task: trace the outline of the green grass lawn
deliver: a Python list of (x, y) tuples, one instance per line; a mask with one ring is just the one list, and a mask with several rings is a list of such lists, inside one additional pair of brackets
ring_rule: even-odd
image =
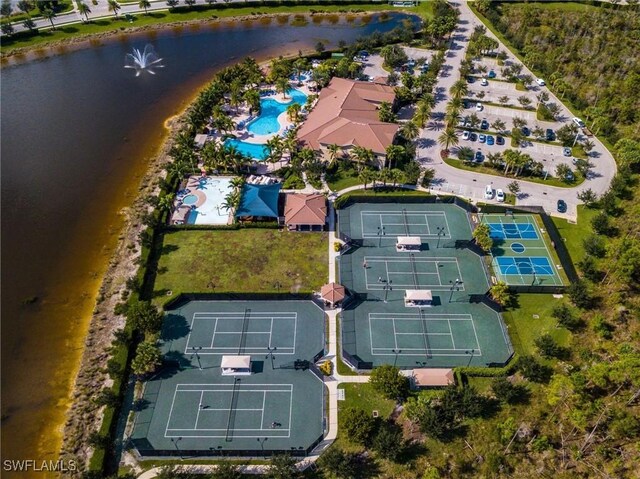
[(584, 205), (578, 205), (578, 219), (577, 223), (569, 223), (566, 219), (551, 217), (560, 234), (565, 241), (566, 246), (574, 263), (582, 260), (585, 255), (584, 249), (582, 243), (583, 239), (593, 233), (591, 226), (591, 219), (598, 214), (598, 210), (588, 208)]
[(241, 229), (237, 230), (183, 231), (169, 232), (164, 235), (154, 290), (154, 296), (158, 302), (164, 300), (168, 291), (172, 291), (174, 296), (182, 292), (294, 292), (306, 293), (318, 290), (328, 279), (328, 237), (326, 233), (299, 233), (267, 229)]
[[(387, 3), (365, 4), (357, 4), (341, 3), (334, 5), (309, 5), (278, 6), (274, 7), (253, 4), (245, 7), (229, 7), (223, 3), (213, 4), (211, 9), (194, 9), (182, 8), (171, 11), (150, 12), (149, 14), (135, 14), (131, 24), (121, 16), (117, 18), (106, 18), (89, 22), (57, 27), (54, 31), (44, 30), (35, 35), (15, 35), (10, 38), (4, 38), (0, 47), (0, 52), (5, 53), (15, 48), (42, 46), (47, 43), (79, 36), (151, 25), (197, 20), (243, 16), (251, 16), (257, 14), (309, 13), (311, 9), (324, 12), (337, 14), (352, 11), (361, 11), (372, 12), (393, 10)], [(415, 8), (405, 9), (399, 9), (397, 11), (418, 13), (424, 16), (431, 16), (432, 5), (421, 5)], [(264, 22), (270, 21), (265, 18)]]
[(564, 300), (555, 298), (549, 294), (519, 294), (517, 298), (518, 304), (517, 309), (509, 308), (503, 314), (515, 351), (520, 354), (533, 354), (536, 350), (534, 341), (538, 336), (548, 332), (561, 346), (567, 346), (571, 334), (566, 329), (557, 327), (557, 320), (551, 317), (551, 311), (555, 305), (559, 304)]
[(517, 181), (526, 181), (564, 188), (572, 188), (581, 184), (584, 182), (584, 178), (576, 171), (574, 183), (567, 183), (557, 178), (550, 176), (545, 180), (542, 178), (527, 176), (520, 177), (506, 176), (501, 173), (501, 170), (498, 170), (474, 163), (471, 165), (459, 160), (451, 158), (445, 159), (445, 163), (458, 169), (497, 176), (512, 178)]
[[(345, 390), (345, 401), (338, 401), (338, 410), (340, 411), (350, 407), (363, 410), (372, 416), (374, 410), (378, 412), (379, 417), (384, 420), (391, 415), (396, 402), (386, 399), (376, 392), (370, 384), (366, 383), (344, 383), (338, 387)], [(339, 432), (338, 437), (335, 444), (339, 447), (348, 451), (358, 451), (363, 449), (363, 447), (350, 442), (348, 438)], [(341, 417), (339, 412), (338, 416), (339, 422), (339, 431), (342, 429)]]
[(349, 187), (362, 184), (362, 181), (358, 177), (358, 173), (354, 170), (345, 170), (339, 169), (334, 173), (327, 175), (327, 184), (331, 190), (336, 192)]

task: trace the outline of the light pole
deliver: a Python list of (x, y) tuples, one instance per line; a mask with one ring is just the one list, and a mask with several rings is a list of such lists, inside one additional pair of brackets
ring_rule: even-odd
[(200, 346), (198, 347), (192, 347), (192, 349), (197, 360), (198, 364), (199, 370), (202, 370), (201, 359), (200, 361), (199, 351), (203, 348)]
[(378, 245), (379, 249), (381, 247), (381, 243), (382, 237), (386, 234), (385, 231), (385, 227), (383, 226), (379, 226), (377, 229), (377, 233), (379, 241), (378, 240)]
[(536, 279), (536, 273), (534, 269), (532, 273), (533, 275), (532, 286), (535, 285), (536, 281), (537, 277)]
[(277, 290), (278, 294), (280, 292), (281, 284), (279, 281), (276, 281), (274, 284), (274, 286)]
[(449, 304), (450, 302), (451, 304), (454, 291), (459, 291), (460, 289), (460, 284), (461, 286), (463, 282), (458, 278), (457, 277), (454, 284), (453, 282), (450, 289), (450, 293)]
[(398, 357), (399, 354), (402, 353), (402, 350), (400, 350), (392, 349), (392, 353), (396, 354), (395, 355), (394, 363), (393, 366), (396, 367), (396, 365)]
[(182, 453), (178, 445), (178, 442), (183, 438), (181, 437), (176, 438), (178, 439), (171, 438), (171, 441), (174, 445), (179, 454), (181, 461), (183, 458)]
[(274, 370), (275, 369), (274, 364), (274, 351), (277, 350), (277, 347), (273, 347), (273, 348), (268, 346), (267, 349), (268, 349), (268, 353), (266, 357), (264, 358), (266, 359), (270, 357), (271, 358), (272, 370)]
[(471, 362), (474, 355), (475, 349), (470, 350), (472, 351), (465, 351), (465, 353), (470, 355), (469, 361), (467, 365), (467, 367), (469, 367)]
[(440, 240), (441, 236), (444, 236), (445, 234), (445, 227), (436, 227), (437, 231), (437, 248), (439, 248)]
[(387, 279), (383, 287), (384, 293), (385, 291), (384, 298), (384, 303), (387, 303), (388, 296), (388, 292), (393, 289), (392, 288), (391, 285), (392, 281)]
[(257, 440), (260, 444), (261, 446), (261, 450), (264, 454), (264, 442), (265, 442), (269, 439), (266, 437), (264, 438), (257, 438)]

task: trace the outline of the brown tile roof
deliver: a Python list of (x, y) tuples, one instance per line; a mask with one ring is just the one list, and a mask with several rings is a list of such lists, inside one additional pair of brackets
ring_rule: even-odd
[(454, 374), (452, 369), (426, 368), (413, 369), (413, 375), (416, 386), (421, 387), (436, 387), (447, 386), (454, 383)]
[(333, 282), (323, 285), (321, 288), (321, 297), (325, 300), (335, 304), (336, 302), (341, 301), (345, 298), (346, 294), (345, 287), (339, 284)]
[(298, 132), (298, 139), (303, 143), (314, 149), (318, 149), (322, 145), (337, 144), (342, 147), (359, 146), (370, 149), (379, 154), (384, 154), (387, 146), (391, 144), (400, 125), (380, 122), (378, 118), (378, 107), (383, 102), (393, 103), (395, 95), (392, 87), (375, 83), (353, 81), (335, 77), (321, 92), (317, 103)]
[(314, 194), (308, 195), (295, 193), (293, 194), (287, 194), (285, 198), (285, 223), (288, 225), (324, 225), (326, 221), (327, 211), (326, 200), (324, 196), (320, 194)]

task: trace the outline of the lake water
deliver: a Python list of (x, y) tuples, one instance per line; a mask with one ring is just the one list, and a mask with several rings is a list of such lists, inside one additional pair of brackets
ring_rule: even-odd
[[(70, 393), (98, 288), (122, 225), (119, 211), (132, 203), (147, 162), (164, 138), (163, 121), (182, 110), (205, 81), (219, 68), (249, 55), (262, 59), (279, 54), (292, 54), (312, 48), (320, 40), (331, 46), (342, 40), (349, 41), (377, 30), (386, 32), (398, 25), (402, 17), (394, 14), (389, 21), (381, 22), (375, 15), (367, 22), (330, 19), (310, 22), (302, 27), (266, 20), (228, 25), (204, 25), (119, 37), (98, 46), (3, 69), (1, 87), (1, 114), (2, 286), (1, 325), (2, 367), (2, 459), (47, 459), (56, 458)], [(134, 72), (123, 68), (125, 54), (150, 42), (166, 65), (155, 76), (144, 74), (136, 78)], [(14, 475), (3, 471), (3, 477), (44, 477), (41, 473)]]

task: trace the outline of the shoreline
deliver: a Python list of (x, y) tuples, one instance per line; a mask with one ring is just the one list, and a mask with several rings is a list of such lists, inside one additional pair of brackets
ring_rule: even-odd
[[(114, 307), (123, 300), (121, 295), (127, 288), (126, 281), (138, 272), (139, 266), (138, 261), (141, 255), (140, 233), (148, 227), (141, 222), (141, 216), (153, 210), (144, 200), (150, 195), (156, 195), (159, 191), (159, 181), (167, 175), (162, 166), (170, 160), (169, 152), (175, 141), (175, 137), (181, 130), (184, 119), (195, 99), (212, 78), (208, 79), (199, 86), (184, 100), (185, 106), (181, 111), (170, 116), (161, 123), (165, 131), (161, 142), (145, 168), (134, 200), (120, 211), (123, 223), (104, 275), (95, 295), (95, 306), (88, 321), (83, 350), (69, 393), (69, 405), (65, 414), (65, 420), (58, 430), (62, 430), (61, 448), (56, 453), (63, 461), (74, 460), (88, 468), (95, 447), (89, 445), (89, 438), (94, 431), (100, 431), (104, 417), (105, 406), (97, 406), (93, 400), (102, 388), (111, 387), (113, 381), (106, 372), (107, 362), (111, 356), (107, 351), (114, 337), (114, 332), (125, 326), (126, 317), (115, 313)], [(273, 55), (257, 63), (262, 67), (267, 66)]]
[[(210, 25), (215, 26), (233, 23), (249, 22), (258, 20), (301, 15), (308, 17), (329, 16), (333, 15), (343, 17), (350, 15), (356, 17), (363, 17), (377, 14), (402, 13), (420, 16), (414, 12), (400, 12), (385, 7), (377, 10), (334, 12), (314, 12), (308, 11), (304, 13), (294, 12), (290, 13), (278, 12), (268, 13), (258, 12), (254, 14), (223, 17), (213, 17), (147, 25), (133, 27), (119, 28), (97, 33), (89, 33), (35, 45), (14, 48), (6, 52), (0, 52), (0, 58), (2, 65), (8, 67), (29, 62), (86, 48), (101, 46), (101, 40), (110, 40), (118, 36), (128, 36), (153, 32), (167, 31), (197, 25)], [(380, 6), (388, 7), (387, 3)]]

